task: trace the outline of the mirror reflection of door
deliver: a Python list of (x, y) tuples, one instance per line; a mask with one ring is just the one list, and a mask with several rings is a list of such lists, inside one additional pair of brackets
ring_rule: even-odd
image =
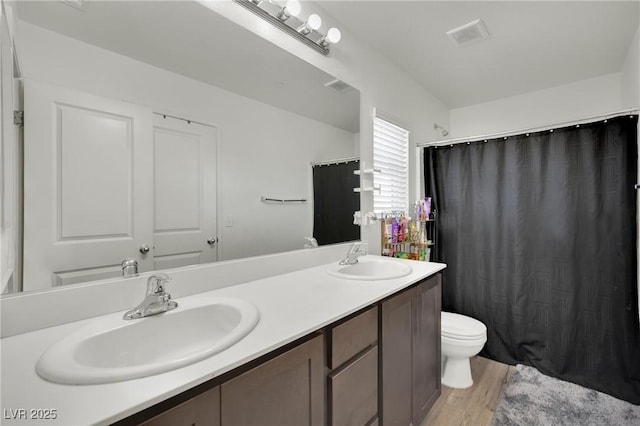
[(139, 247), (150, 242), (153, 234), (148, 220), (152, 215), (152, 114), (150, 109), (77, 91), (26, 80), (24, 91), (25, 120), (24, 137), (24, 240), (23, 287), (25, 291), (116, 276), (121, 273), (120, 264), (124, 258), (130, 257), (138, 259), (140, 269), (151, 269), (152, 262), (139, 252)]
[(21, 168), (22, 159), (21, 154), (21, 132), (20, 127), (14, 124), (13, 110), (20, 110), (20, 81), (19, 68), (15, 62), (12, 37), (10, 32), (6, 14), (4, 10), (0, 10), (0, 122), (1, 126), (0, 145), (0, 294), (11, 292), (20, 291), (21, 275), (20, 265), (21, 261), (22, 236), (21, 227)]
[(216, 232), (216, 128), (180, 119), (159, 115), (154, 115), (154, 226), (153, 235), (154, 243), (153, 258), (155, 270), (216, 261), (218, 240)]
[[(215, 129), (206, 128), (211, 149), (203, 149), (197, 131), (179, 133), (181, 129), (154, 128), (151, 109), (144, 107), (33, 81), (26, 81), (25, 87), (25, 119), (24, 182), (24, 252), (23, 287), (25, 291), (119, 276), (123, 258), (137, 259), (140, 272), (192, 263), (196, 252), (216, 252), (199, 234), (201, 249), (189, 245), (199, 231), (210, 237), (210, 227), (203, 232), (201, 223), (195, 224), (194, 217), (201, 220), (205, 215), (204, 208), (194, 207), (201, 202), (204, 189), (213, 185), (213, 200), (206, 203), (215, 210)], [(178, 210), (187, 208), (197, 210), (184, 222), (176, 220)], [(165, 244), (164, 237), (172, 232), (180, 235), (173, 245)], [(205, 172), (197, 165), (210, 164), (213, 172)], [(186, 181), (198, 189), (187, 188)], [(178, 180), (179, 184), (169, 183), (172, 178)], [(196, 165), (194, 158), (203, 154)], [(188, 175), (181, 175), (192, 166)], [(212, 217), (215, 231), (215, 213)], [(205, 159), (214, 159), (208, 164)]]

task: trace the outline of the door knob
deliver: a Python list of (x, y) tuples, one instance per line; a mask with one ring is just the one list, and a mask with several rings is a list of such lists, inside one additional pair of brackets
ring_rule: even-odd
[(142, 245), (141, 245), (139, 249), (140, 253), (145, 254), (149, 252), (150, 251), (150, 247), (148, 245), (144, 244)]
[(210, 245), (213, 245), (217, 243), (218, 242), (218, 238), (216, 237), (209, 237), (211, 238), (207, 239), (207, 243)]

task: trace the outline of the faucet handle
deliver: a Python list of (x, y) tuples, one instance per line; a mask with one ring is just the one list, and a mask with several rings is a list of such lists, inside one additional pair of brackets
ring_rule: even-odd
[(148, 278), (147, 285), (147, 294), (159, 294), (164, 293), (164, 289), (166, 282), (173, 280), (168, 274), (162, 273), (155, 273)]

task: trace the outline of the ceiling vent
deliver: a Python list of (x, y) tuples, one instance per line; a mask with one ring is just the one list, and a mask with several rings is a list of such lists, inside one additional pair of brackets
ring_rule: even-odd
[(489, 34), (486, 27), (480, 18), (471, 22), (451, 30), (446, 33), (455, 44), (459, 46), (465, 46), (484, 39), (488, 38)]
[(351, 87), (350, 85), (339, 79), (336, 79), (324, 84), (325, 87), (331, 88), (339, 92), (344, 92), (350, 89)]

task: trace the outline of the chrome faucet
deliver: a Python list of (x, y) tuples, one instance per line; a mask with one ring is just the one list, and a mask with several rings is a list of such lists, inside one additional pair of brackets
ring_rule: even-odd
[(147, 290), (145, 299), (136, 307), (130, 310), (124, 314), (123, 319), (127, 320), (136, 319), (161, 313), (174, 309), (178, 306), (177, 302), (171, 300), (170, 294), (165, 292), (166, 283), (171, 280), (171, 277), (163, 273), (157, 273), (149, 276), (147, 283)]
[(136, 259), (131, 258), (127, 258), (122, 261), (121, 265), (122, 269), (122, 273), (123, 277), (136, 276), (138, 275), (138, 263)]
[(357, 242), (353, 243), (344, 259), (339, 262), (340, 265), (352, 265), (358, 262), (358, 257), (368, 254), (367, 253), (368, 244), (365, 242)]

